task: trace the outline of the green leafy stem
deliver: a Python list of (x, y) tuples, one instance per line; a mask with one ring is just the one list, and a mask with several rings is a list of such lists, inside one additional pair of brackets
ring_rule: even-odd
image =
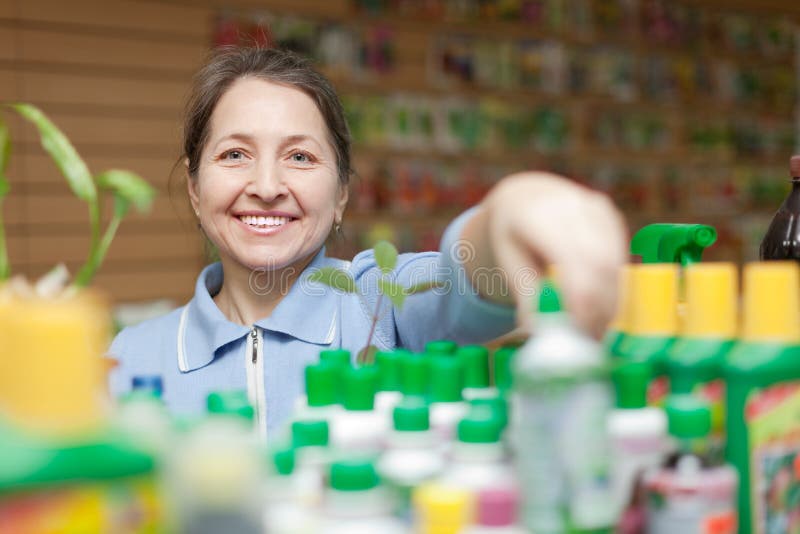
[[(373, 248), (375, 259), (381, 273), (377, 283), (379, 293), (365, 346), (357, 355), (357, 363), (362, 364), (369, 364), (373, 362), (377, 347), (372, 344), (373, 339), (384, 297), (388, 298), (393, 305), (400, 310), (408, 296), (428, 291), (442, 286), (434, 281), (426, 282), (405, 287), (392, 281), (389, 277), (396, 267), (398, 255), (397, 249), (390, 243), (385, 241), (378, 241)], [(317, 270), (310, 275), (309, 280), (319, 282), (346, 293), (356, 294), (358, 290), (355, 281), (347, 271), (331, 267), (324, 267)]]
[[(41, 145), (51, 157), (66, 180), (69, 187), (76, 197), (87, 204), (90, 224), (90, 247), (87, 259), (73, 279), (73, 286), (81, 287), (89, 284), (101, 265), (122, 220), (132, 205), (138, 212), (148, 212), (157, 193), (146, 181), (131, 171), (112, 169), (93, 175), (65, 134), (36, 107), (25, 103), (15, 103), (7, 105), (36, 127), (40, 136)], [(11, 272), (2, 219), (2, 205), (10, 190), (10, 183), (7, 178), (6, 171), (11, 151), (11, 141), (7, 125), (0, 119), (0, 282), (8, 278)], [(104, 232), (102, 228), (102, 194), (112, 194), (114, 201), (114, 210)]]

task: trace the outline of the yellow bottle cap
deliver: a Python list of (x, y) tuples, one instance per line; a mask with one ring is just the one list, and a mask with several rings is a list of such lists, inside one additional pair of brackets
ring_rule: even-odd
[(737, 270), (735, 264), (719, 262), (720, 263), (697, 263), (687, 266), (684, 272), (686, 299), (682, 335), (690, 337), (707, 337), (732, 338), (736, 336), (737, 324), (737, 305), (738, 293)]
[(795, 262), (772, 261), (748, 263), (744, 270), (744, 291), (742, 339), (746, 341), (776, 342), (793, 343), (800, 342), (800, 268)]
[(418, 526), (414, 531), (423, 534), (457, 534), (470, 524), (472, 519), (472, 505), (470, 493), (463, 489), (436, 483), (430, 483), (419, 486), (413, 493), (413, 500)]
[(678, 265), (674, 264), (660, 263), (662, 264), (639, 264), (631, 265), (629, 275), (630, 280), (629, 315), (629, 334), (637, 336), (676, 336), (678, 323), (677, 312)]
[(608, 328), (613, 331), (628, 333), (630, 324), (631, 294), (630, 288), (631, 282), (631, 278), (630, 274), (632, 266), (626, 263), (619, 271), (617, 313)]

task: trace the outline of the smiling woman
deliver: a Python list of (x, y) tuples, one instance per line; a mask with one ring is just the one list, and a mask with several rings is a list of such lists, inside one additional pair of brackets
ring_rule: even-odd
[[(120, 332), (109, 351), (119, 362), (111, 378), (111, 389), (118, 394), (128, 391), (137, 375), (160, 375), (164, 384), (164, 401), (175, 413), (196, 414), (204, 410), (207, 393), (217, 390), (246, 389), (264, 435), (284, 423), (303, 390), (305, 366), (318, 360), (320, 349), (343, 348), (355, 353), (372, 328), (371, 312), (380, 317), (372, 337), (380, 350), (404, 347), (419, 351), (429, 341), (446, 337), (461, 343), (481, 343), (500, 336), (514, 328), (515, 304), (526, 305), (532, 288), (519, 285), (520, 273), (558, 262), (568, 308), (571, 304), (578, 323), (594, 333), (601, 329), (613, 313), (618, 267), (624, 257), (625, 232), (619, 215), (607, 199), (553, 175), (522, 173), (502, 180), (482, 203), (459, 216), (447, 227), (439, 252), (400, 254), (393, 277), (404, 286), (434, 281), (448, 290), (411, 295), (399, 311), (379, 299), (379, 269), (373, 251), (360, 252), (350, 263), (326, 256), (324, 243), (332, 229), (341, 224), (348, 198), (350, 170), (350, 137), (341, 104), (329, 82), (297, 55), (275, 49), (236, 49), (217, 50), (197, 76), (185, 111), (184, 152), (188, 194), (202, 230), (219, 251), (220, 261), (205, 268), (199, 275), (193, 299), (178, 310)], [(307, 280), (312, 273), (327, 266), (350, 271), (358, 291), (346, 294)], [(504, 288), (482, 285), (487, 268), (505, 276)]]

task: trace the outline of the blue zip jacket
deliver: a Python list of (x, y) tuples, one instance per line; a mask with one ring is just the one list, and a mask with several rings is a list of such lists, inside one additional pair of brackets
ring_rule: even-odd
[[(296, 399), (304, 393), (304, 370), (307, 365), (318, 361), (320, 350), (344, 348), (355, 354), (364, 347), (378, 300), (377, 282), (381, 275), (372, 250), (361, 252), (350, 262), (327, 257), (323, 248), (316, 255), (271, 314), (250, 327), (230, 322), (211, 299), (222, 287), (223, 273), (221, 263), (210, 264), (199, 275), (193, 297), (188, 304), (165, 315), (122, 330), (114, 340), (109, 352), (119, 363), (110, 376), (111, 394), (120, 395), (130, 390), (132, 376), (158, 375), (163, 378), (165, 403), (173, 414), (189, 416), (204, 414), (206, 395), (213, 390), (246, 389), (255, 409), (261, 435), (266, 437), (282, 426), (290, 416)], [(462, 262), (472, 249), (458, 239), (472, 209), (454, 219), (445, 232), (439, 252), (400, 254), (392, 279), (404, 286), (430, 281), (441, 282), (442, 288), (409, 296), (400, 309), (392, 307), (388, 299), (383, 298), (373, 344), (384, 350), (401, 347), (421, 352), (426, 342), (437, 339), (452, 339), (462, 344), (485, 342), (511, 331), (514, 326), (514, 309), (480, 299), (467, 277)], [(341, 268), (350, 272), (359, 288), (357, 294), (348, 294), (307, 279), (313, 271), (326, 266)]]

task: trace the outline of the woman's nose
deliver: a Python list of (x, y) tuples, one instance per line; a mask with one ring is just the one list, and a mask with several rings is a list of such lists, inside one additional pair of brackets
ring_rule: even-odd
[(263, 201), (268, 202), (280, 196), (288, 194), (288, 190), (285, 184), (280, 170), (277, 165), (267, 164), (261, 164), (256, 167), (255, 173), (249, 182), (247, 192), (252, 195), (257, 196)]

